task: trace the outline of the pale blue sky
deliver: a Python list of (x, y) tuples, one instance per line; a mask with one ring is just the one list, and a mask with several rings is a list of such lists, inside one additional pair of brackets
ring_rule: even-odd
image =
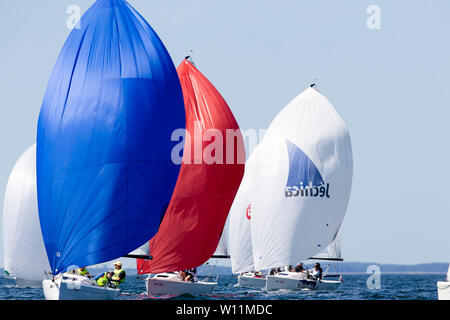
[[(250, 1), (219, 0), (165, 1), (129, 0), (131, 4), (145, 17), (162, 39), (177, 66), (190, 49), (194, 50), (194, 58), (198, 67), (216, 86), (228, 102), (242, 128), (266, 128), (277, 113), (316, 78), (320, 79), (320, 90), (331, 102), (349, 127), (354, 151), (354, 177), (351, 198), (343, 229), (344, 258), (348, 261), (373, 261), (381, 263), (415, 263), (450, 261), (450, 168), (450, 151), (448, 139), (450, 135), (450, 43), (448, 36), (450, 29), (450, 2), (446, 0), (420, 1), (395, 0), (347, 1), (254, 0)], [(0, 206), (9, 173), (18, 157), (35, 141), (37, 117), (50, 73), (69, 31), (66, 26), (68, 5), (79, 5), (84, 13), (94, 0), (0, 0), (0, 147)], [(368, 5), (378, 5), (381, 10), (381, 30), (369, 30), (366, 25)], [(0, 248), (0, 266), (4, 263)]]

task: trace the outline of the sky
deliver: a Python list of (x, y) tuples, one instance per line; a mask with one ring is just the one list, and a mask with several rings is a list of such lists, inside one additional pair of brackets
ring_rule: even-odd
[[(161, 38), (176, 65), (192, 50), (195, 63), (221, 93), (229, 105), (242, 129), (262, 129), (267, 127), (279, 111), (313, 82), (318, 82), (320, 92), (326, 96), (348, 126), (352, 141), (354, 161), (353, 188), (342, 231), (344, 260), (351, 261), (408, 264), (450, 261), (449, 137), (450, 101), (450, 40), (448, 42), (450, 2), (446, 0), (420, 1), (403, 0), (339, 1), (262, 0), (228, 1), (220, 0), (164, 1), (130, 0), (131, 4), (144, 16)], [(3, 196), (9, 174), (20, 155), (35, 142), (38, 115), (49, 77), (60, 50), (70, 32), (67, 23), (69, 6), (76, 5), (84, 12), (94, 0), (0, 0), (0, 207), (3, 207)], [(0, 242), (0, 265), (3, 265), (3, 246)], [(369, 9), (377, 5), (379, 16)]]

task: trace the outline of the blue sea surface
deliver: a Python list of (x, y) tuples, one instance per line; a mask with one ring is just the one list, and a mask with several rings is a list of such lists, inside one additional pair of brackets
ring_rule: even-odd
[[(337, 291), (311, 291), (307, 290), (299, 291), (282, 290), (270, 292), (263, 290), (236, 287), (237, 278), (233, 276), (219, 276), (219, 284), (212, 294), (204, 296), (191, 296), (187, 295), (176, 297), (149, 297), (144, 294), (146, 282), (131, 275), (127, 277), (125, 283), (121, 286), (122, 292), (120, 299), (127, 300), (161, 299), (190, 300), (437, 300), (437, 291), (436, 282), (445, 280), (445, 274), (381, 274), (380, 289), (369, 289), (367, 285), (369, 274), (349, 274), (344, 276), (344, 281)], [(43, 290), (39, 283), (35, 284), (18, 284), (13, 280), (0, 278), (0, 300), (44, 300)]]

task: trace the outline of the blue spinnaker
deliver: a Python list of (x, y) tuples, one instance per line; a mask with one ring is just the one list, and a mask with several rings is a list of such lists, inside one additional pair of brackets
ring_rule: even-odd
[(63, 47), (50, 79), (40, 113), (37, 137), (37, 180), (39, 212), (42, 232), (51, 268), (54, 274), (63, 272), (72, 266), (87, 266), (112, 260), (132, 251), (153, 237), (157, 231), (176, 184), (179, 168), (171, 159), (172, 148), (179, 142), (171, 142), (172, 131), (185, 127), (185, 115), (182, 91), (176, 70), (170, 57), (162, 42), (147, 22), (124, 0), (97, 0), (81, 19), (79, 29), (74, 29)]

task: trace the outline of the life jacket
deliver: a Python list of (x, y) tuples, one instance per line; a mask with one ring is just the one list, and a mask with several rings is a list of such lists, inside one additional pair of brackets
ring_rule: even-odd
[(124, 282), (124, 278), (122, 279), (120, 279), (120, 275), (123, 273), (125, 273), (125, 270), (121, 269), (117, 270), (118, 269), (114, 269), (113, 272), (114, 273), (111, 279), (113, 281), (118, 285)]
[(88, 273), (87, 269), (81, 270), (83, 269), (78, 269), (77, 272), (78, 275), (87, 275)]
[(104, 273), (96, 277), (96, 282), (98, 286), (102, 287), (106, 285), (109, 281), (109, 279), (107, 277), (107, 272), (104, 272)]

